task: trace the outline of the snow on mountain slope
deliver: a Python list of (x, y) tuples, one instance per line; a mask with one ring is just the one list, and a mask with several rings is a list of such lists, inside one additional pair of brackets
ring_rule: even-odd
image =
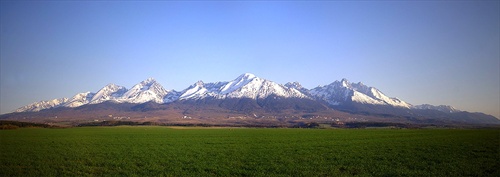
[(297, 90), (304, 94), (308, 95), (309, 97), (309, 90), (305, 88), (298, 82), (289, 82), (284, 85), (284, 86), (288, 88), (292, 88)]
[(36, 112), (41, 110), (46, 109), (57, 107), (67, 102), (68, 100), (68, 98), (59, 98), (61, 99), (57, 99), (45, 101), (35, 102), (17, 109), (15, 112)]
[(180, 100), (196, 99), (200, 99), (208, 97), (218, 97), (216, 96), (220, 94), (221, 87), (223, 87), (227, 82), (207, 83), (202, 82), (204, 81), (199, 81), (197, 82), (186, 89), (182, 91), (182, 93), (179, 97)]
[(246, 73), (241, 75), (234, 80), (229, 82), (223, 86), (220, 90), (220, 94), (228, 94), (246, 85), (254, 79), (257, 78), (256, 76), (250, 73)]
[(382, 101), (376, 100), (371, 97), (367, 95), (357, 91), (353, 91), (351, 98), (352, 101), (355, 102), (366, 104), (384, 105), (384, 103)]
[(127, 89), (125, 87), (116, 85), (114, 84), (108, 84), (97, 92), (91, 99), (90, 104), (95, 104), (100, 103), (111, 100), (115, 100), (120, 97), (125, 93), (127, 92)]
[(294, 97), (295, 98), (310, 98), (294, 88), (290, 88), (265, 79), (258, 78), (252, 74), (247, 73), (230, 82), (223, 87), (222, 92), (224, 95), (221, 96), (221, 98), (250, 98), (254, 99), (261, 98), (265, 98), (272, 95), (288, 98)]
[(113, 84), (109, 84), (102, 88), (97, 93), (87, 92), (77, 94), (70, 99), (66, 98), (56, 99), (48, 101), (44, 101), (36, 102), (19, 108), (14, 112), (33, 112), (45, 109), (63, 106), (64, 107), (77, 107), (88, 104), (95, 104), (109, 101), (135, 103), (143, 103), (151, 101), (158, 103), (170, 102), (178, 99), (178, 92), (174, 91), (170, 92), (166, 90), (158, 83), (152, 77), (137, 84), (128, 90), (124, 87)]
[(436, 106), (428, 104), (424, 104), (420, 105), (415, 105), (410, 107), (413, 109), (425, 109), (436, 110), (448, 113), (461, 112), (461, 111), (451, 106), (447, 105), (442, 105)]
[(179, 98), (181, 100), (196, 99), (200, 99), (208, 97), (213, 97), (218, 99), (233, 98), (250, 98), (255, 99), (260, 98), (264, 98), (268, 96), (273, 95), (284, 97), (310, 98), (296, 89), (287, 87), (268, 80), (259, 78), (254, 75), (249, 73), (245, 73), (233, 80), (228, 82), (204, 83), (200, 81), (192, 85), (188, 88), (184, 90)]
[(343, 79), (340, 81), (336, 81), (328, 85), (324, 86), (319, 86), (309, 91), (312, 96), (318, 99), (323, 100), (327, 102), (332, 105), (338, 105), (344, 102), (349, 101), (365, 104), (386, 105), (392, 105), (390, 106), (409, 108), (411, 105), (397, 98), (391, 98), (387, 96), (377, 89), (373, 87), (369, 87), (361, 83), (350, 83), (347, 79)]
[(178, 92), (174, 90), (171, 91), (167, 93), (168, 94), (163, 97), (163, 102), (166, 103), (175, 102), (173, 101), (179, 100), (179, 98), (181, 94), (181, 92)]
[(158, 83), (153, 78), (149, 78), (145, 80), (134, 86), (129, 90), (124, 93), (121, 97), (116, 100), (120, 102), (137, 103), (143, 103), (151, 101), (153, 101), (157, 103), (163, 103), (164, 98), (168, 93), (169, 92), (165, 89)]
[(95, 94), (96, 93), (87, 92), (83, 92), (85, 93), (81, 93), (77, 94), (70, 99), (65, 103), (61, 106), (68, 107), (77, 107), (90, 103), (90, 102), (92, 98)]
[[(325, 86), (319, 86), (310, 90), (302, 87), (299, 82), (288, 83), (283, 85), (261, 78), (249, 73), (244, 73), (232, 81), (224, 82), (206, 83), (199, 81), (180, 92), (165, 90), (157, 81), (152, 78), (147, 79), (135, 85), (129, 89), (113, 84), (108, 84), (96, 93), (87, 92), (78, 94), (69, 99), (65, 98), (48, 101), (37, 102), (20, 108), (15, 112), (34, 111), (62, 106), (67, 107), (76, 107), (88, 104), (95, 104), (107, 101), (114, 101), (120, 103), (143, 103), (151, 101), (158, 103), (168, 103), (180, 100), (192, 100), (201, 99), (209, 97), (218, 99), (233, 98), (242, 98), (261, 99), (273, 95), (288, 98), (302, 98), (322, 100), (332, 105), (339, 105), (348, 102), (354, 102), (366, 104), (387, 105), (398, 107), (410, 108), (411, 105), (397, 98), (390, 98), (374, 87), (369, 87), (360, 83), (351, 83), (345, 79), (337, 81)], [(417, 109), (417, 107), (412, 108)]]
[(319, 86), (315, 88), (310, 90), (309, 92), (314, 98), (325, 101), (330, 104), (333, 105), (339, 105), (344, 102), (348, 101), (352, 101), (351, 97), (354, 95), (353, 91), (350, 87), (350, 83), (345, 79), (341, 80), (343, 81), (336, 81), (328, 85), (324, 86)]
[(352, 88), (357, 91), (363, 93), (363, 94), (368, 96), (381, 104), (386, 104), (394, 106), (401, 107), (409, 108), (410, 106), (411, 105), (397, 98), (391, 98), (382, 93), (381, 91), (373, 87), (368, 87), (360, 82), (356, 84), (354, 83), (350, 84)]
[(183, 99), (198, 98), (204, 97), (207, 93), (208, 90), (204, 87), (204, 83), (202, 81), (198, 81), (198, 82), (184, 90), (184, 92), (180, 95), (180, 99), (185, 100)]

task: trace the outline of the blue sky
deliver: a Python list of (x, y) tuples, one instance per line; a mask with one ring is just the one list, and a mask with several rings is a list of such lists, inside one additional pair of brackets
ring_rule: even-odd
[(413, 104), (451, 105), (463, 110), (484, 112), (500, 117), (500, 5), (498, 1), (452, 1), (398, 2), (394, 1), (372, 2), (264, 2), (229, 2), (225, 1), (207, 2), (85, 2), (81, 1), (73, 2), (25, 2), (1, 1), (0, 12), (0, 113), (6, 113), (32, 102), (72, 96), (77, 93), (88, 91), (95, 92), (110, 82), (129, 87), (149, 77), (153, 77), (167, 89), (181, 90), (201, 79), (206, 82), (231, 80), (246, 72), (283, 84), (290, 81), (299, 81), (305, 88), (312, 88), (345, 78), (353, 82), (360, 82), (377, 88), (389, 96), (397, 97)]

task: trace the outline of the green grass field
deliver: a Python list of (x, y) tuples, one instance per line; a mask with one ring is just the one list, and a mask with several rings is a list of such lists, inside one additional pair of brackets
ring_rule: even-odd
[(399, 129), (262, 129), (246, 128), (224, 129), (175, 129), (164, 127), (141, 126), (137, 127), (90, 127), (61, 129), (27, 128), (0, 131), (0, 176), (125, 176), (350, 176), (354, 175), (367, 176), (500, 176), (500, 130), (422, 129), (417, 130)]

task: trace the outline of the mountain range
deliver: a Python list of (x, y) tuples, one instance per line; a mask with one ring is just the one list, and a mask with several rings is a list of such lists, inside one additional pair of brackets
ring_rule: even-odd
[[(79, 93), (71, 98), (60, 98), (52, 100), (36, 102), (19, 108), (12, 113), (1, 115), (0, 119), (17, 119), (29, 117), (47, 117), (48, 112), (54, 116), (63, 112), (81, 117), (89, 113), (84, 111), (84, 107), (94, 110), (108, 110), (101, 114), (123, 114), (124, 112), (141, 117), (145, 115), (153, 115), (159, 119), (172, 115), (183, 118), (188, 117), (190, 110), (194, 110), (200, 114), (209, 114), (215, 117), (251, 117), (258, 118), (263, 116), (272, 117), (294, 117), (299, 120), (309, 117), (328, 117), (328, 120), (338, 120), (349, 121), (351, 117), (362, 116), (364, 121), (378, 120), (408, 122), (431, 122), (477, 124), (499, 124), (499, 120), (492, 116), (480, 113), (471, 113), (458, 110), (451, 106), (442, 105), (436, 106), (427, 104), (421, 105), (413, 105), (395, 97), (389, 97), (375, 87), (366, 86), (362, 83), (352, 83), (345, 79), (311, 89), (303, 88), (299, 82), (290, 82), (283, 85), (256, 76), (250, 73), (245, 73), (230, 81), (207, 83), (199, 81), (181, 91), (167, 90), (154, 79), (149, 78), (135, 85), (129, 89), (113, 84), (109, 84), (96, 92), (87, 92)], [(106, 116), (103, 115), (93, 115), (93, 118)], [(158, 112), (158, 110), (170, 110), (170, 112)], [(350, 121), (360, 121), (354, 119)]]

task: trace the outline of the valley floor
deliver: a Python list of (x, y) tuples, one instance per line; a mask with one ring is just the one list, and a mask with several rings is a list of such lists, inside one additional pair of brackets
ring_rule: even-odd
[(500, 148), (498, 143), (500, 136), (500, 129), (420, 129), (416, 130), (404, 129), (298, 129), (240, 128), (198, 129), (178, 129), (154, 126), (120, 126), (116, 127), (88, 127), (57, 129), (45, 128), (24, 128), (0, 131), (0, 176), (85, 176), (90, 175), (123, 176), (127, 175), (148, 176), (350, 176), (354, 175), (369, 176), (500, 176)]

